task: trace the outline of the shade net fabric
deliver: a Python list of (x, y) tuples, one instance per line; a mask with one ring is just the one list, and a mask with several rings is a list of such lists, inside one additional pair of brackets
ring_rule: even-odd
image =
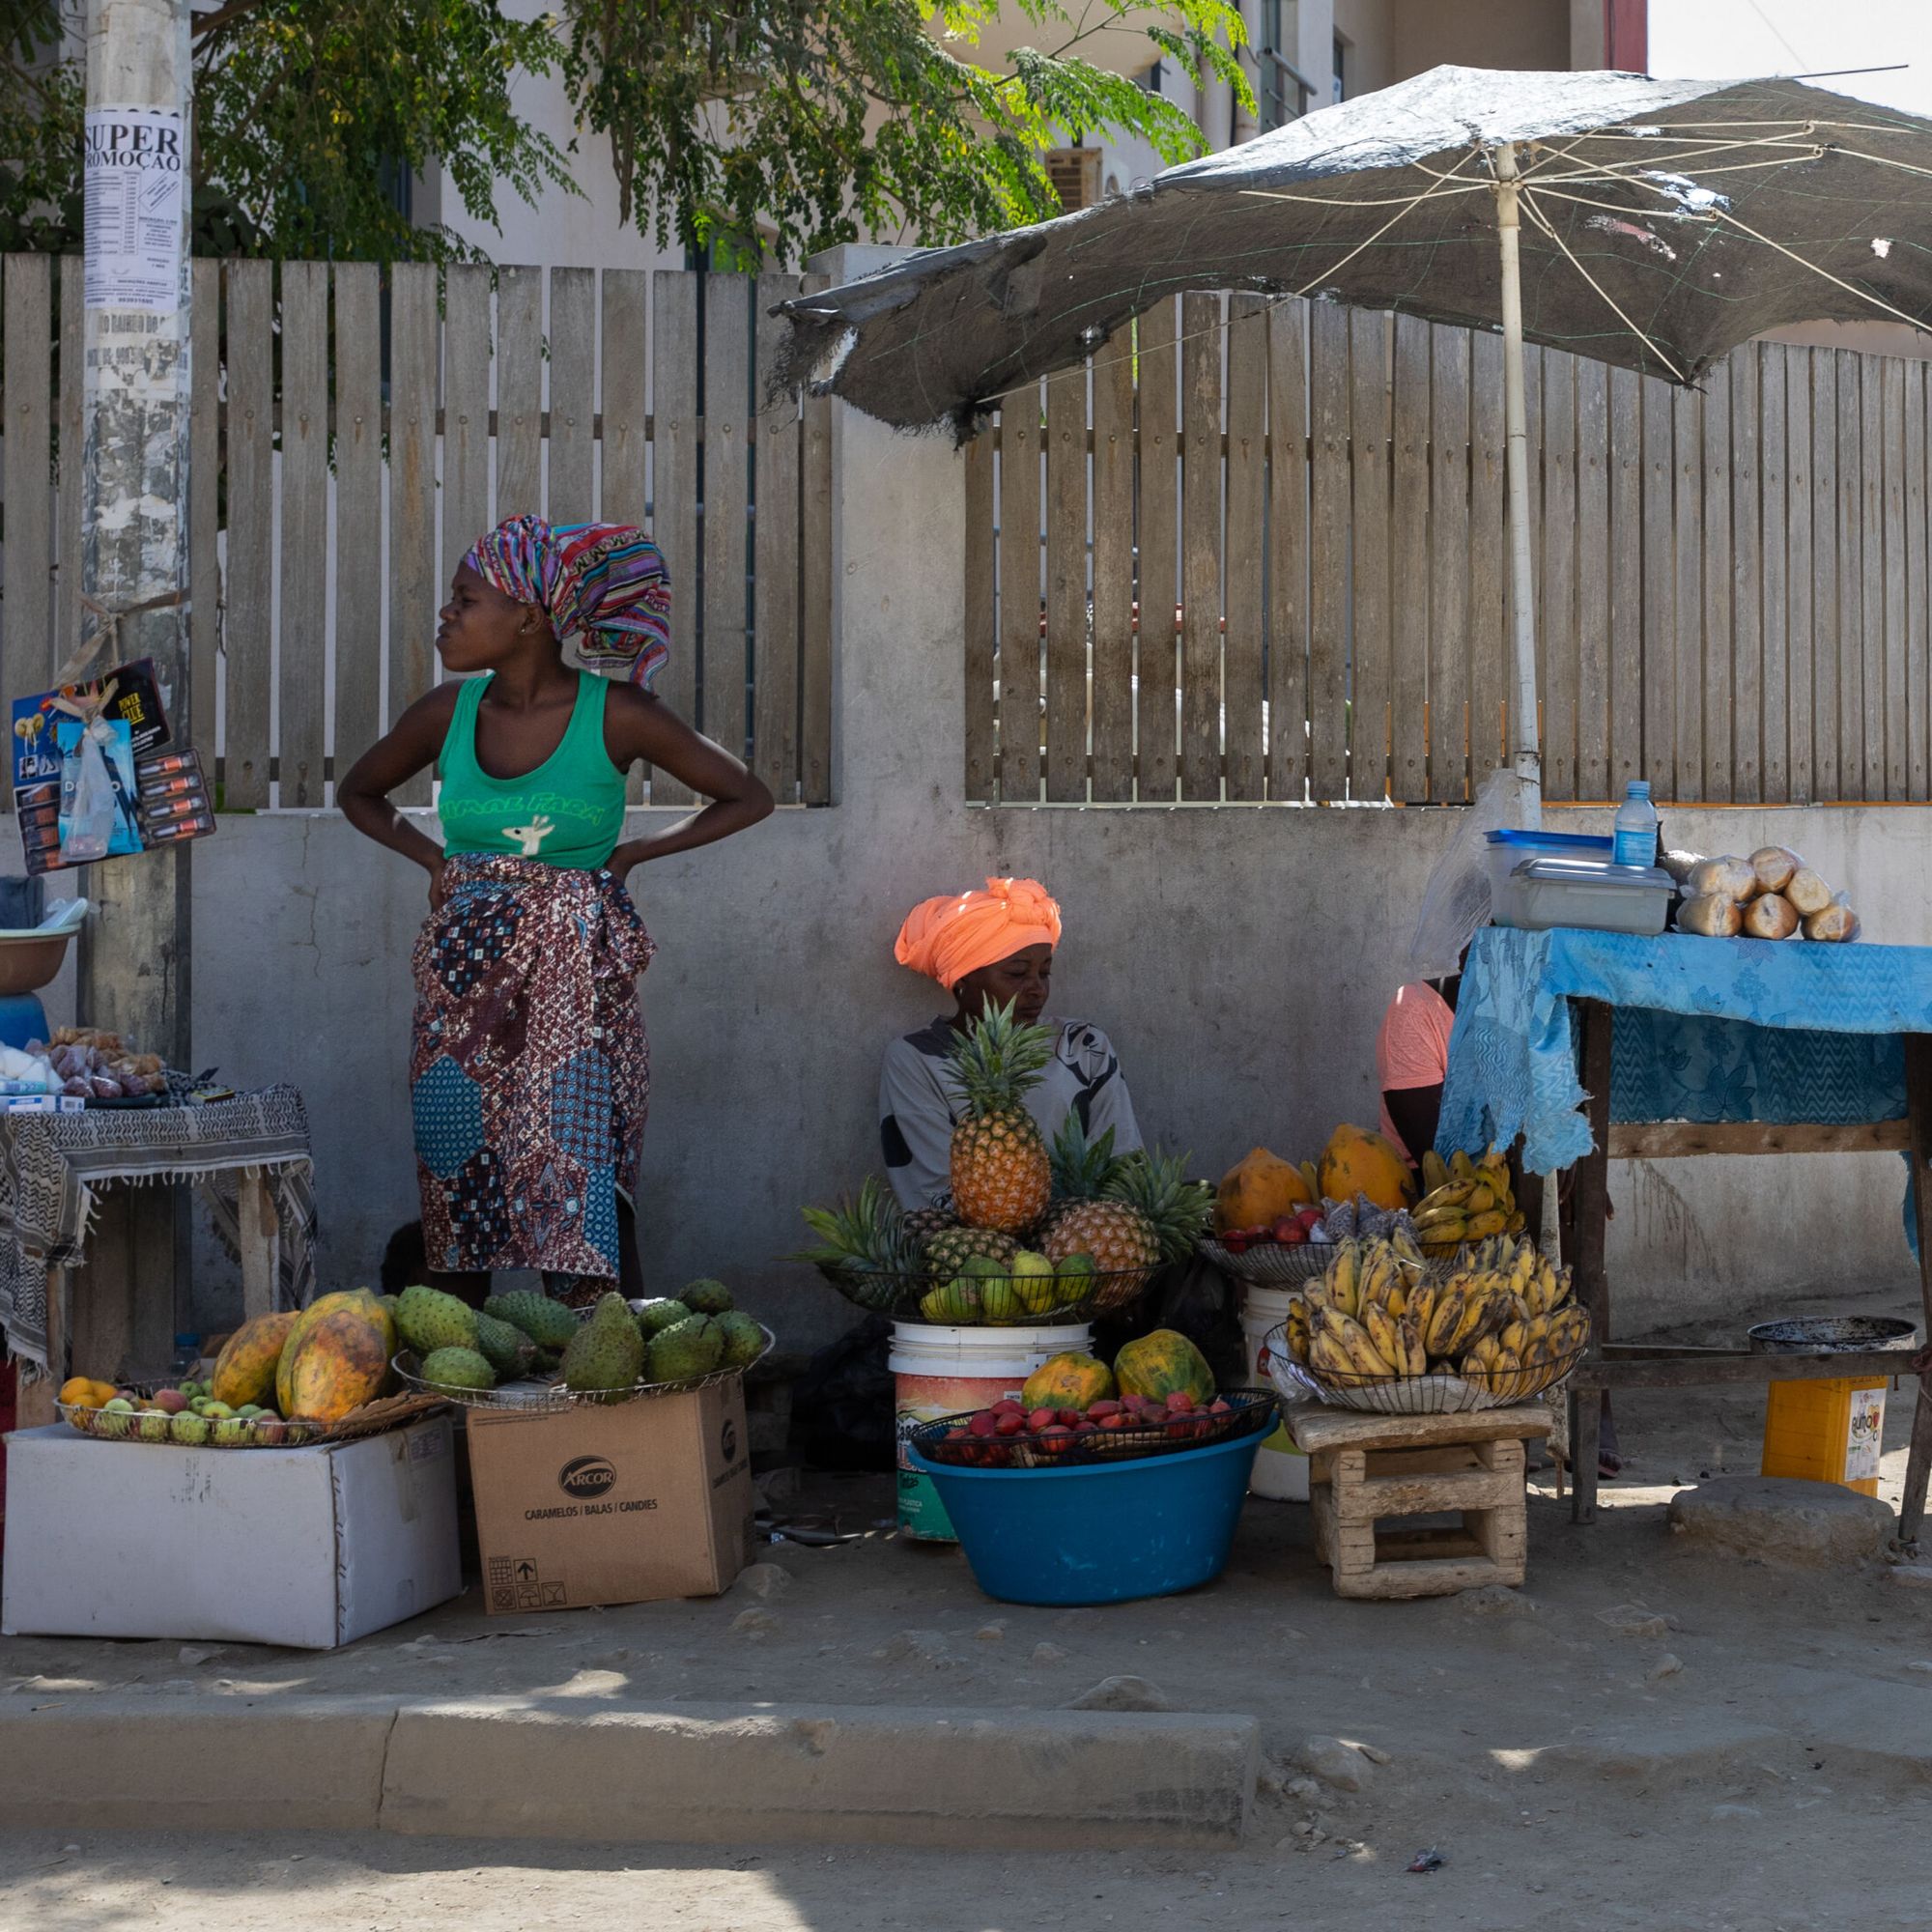
[(1657, 80), (1612, 72), (1504, 72), (1447, 67), (1313, 114), (1235, 149), (1168, 170), (1129, 194), (1057, 220), (917, 257), (864, 279), (782, 304), (792, 324), (778, 381), (838, 396), (896, 427), (951, 426), (963, 437), (1006, 395), (1101, 349), (1131, 353), (1124, 325), (1160, 298), (1186, 290), (1230, 289), (1336, 300), (1478, 327), (1501, 327), (1501, 295), (1492, 156), (1496, 143), (1515, 141), (1524, 188), (1520, 245), (1525, 339), (1689, 384), (1736, 345), (1768, 329), (1812, 320), (1932, 320), (1932, 122), (1794, 80)]
[(1906, 1110), (1902, 1034), (1932, 1031), (1932, 948), (1702, 939), (1674, 933), (1652, 938), (1560, 929), (1542, 933), (1491, 926), (1476, 934), (1463, 977), (1438, 1120), (1438, 1151), (1477, 1150), (1524, 1138), (1524, 1166), (1545, 1175), (1574, 1164), (1591, 1149), (1573, 1000), (1598, 1000), (1613, 1007), (1611, 1119), (1617, 1122), (1858, 1123), (1904, 1118)]

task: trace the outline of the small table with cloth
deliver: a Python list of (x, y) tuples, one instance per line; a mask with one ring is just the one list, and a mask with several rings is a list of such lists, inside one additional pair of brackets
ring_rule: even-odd
[[(312, 1159), (305, 1108), (298, 1089), (280, 1085), (213, 1102), (68, 1114), (0, 1113), (0, 1327), (8, 1355), (49, 1371), (48, 1388), (57, 1388), (71, 1372), (74, 1327), (70, 1280), (82, 1263), (99, 1192), (106, 1185), (192, 1181), (210, 1208), (217, 1235), (240, 1257), (245, 1316), (306, 1304), (314, 1292)], [(122, 1373), (127, 1364), (86, 1363), (89, 1372)]]
[[(1532, 1177), (1575, 1170), (1564, 1237), (1578, 1298), (1592, 1313), (1593, 1346), (1571, 1381), (1575, 1520), (1595, 1517), (1600, 1389), (1900, 1375), (1905, 1359), (1895, 1352), (1761, 1353), (1641, 1348), (1614, 1342), (1605, 1263), (1608, 1160), (1716, 1154), (1884, 1151), (1906, 1155), (1915, 1189), (1922, 1302), (1932, 1330), (1932, 949), (1698, 938), (1675, 933), (1650, 938), (1561, 928), (1540, 932), (1490, 926), (1476, 934), (1463, 979), (1438, 1123), (1438, 1150), (1517, 1146), (1521, 1169)], [(1900, 1540), (1918, 1537), (1932, 1459), (1932, 1376), (1921, 1375), (1900, 1513)]]

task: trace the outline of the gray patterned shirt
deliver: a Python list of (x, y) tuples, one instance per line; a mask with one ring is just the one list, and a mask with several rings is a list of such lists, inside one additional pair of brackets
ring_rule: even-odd
[[(891, 1043), (885, 1051), (880, 1083), (881, 1138), (887, 1172), (902, 1208), (951, 1205), (950, 1150), (952, 1133), (964, 1110), (959, 1085), (948, 1058), (958, 1037), (946, 1015)], [(1111, 1128), (1117, 1156), (1140, 1150), (1143, 1144), (1119, 1057), (1104, 1032), (1088, 1022), (1047, 1019), (1041, 1023), (1057, 1030), (1056, 1048), (1039, 1083), (1027, 1096), (1026, 1106), (1049, 1145), (1071, 1114), (1077, 1114), (1091, 1139)]]

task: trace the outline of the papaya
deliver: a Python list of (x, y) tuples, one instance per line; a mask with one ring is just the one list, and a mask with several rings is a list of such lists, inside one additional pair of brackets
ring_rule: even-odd
[(357, 1310), (378, 1334), (385, 1366), (396, 1350), (394, 1320), (371, 1292), (363, 1288), (323, 1295), (300, 1312), (284, 1344), (276, 1372), (276, 1406), (285, 1418), (292, 1417), (293, 1371), (298, 1346), (312, 1328), (342, 1310)]
[(298, 1318), (299, 1311), (285, 1311), (258, 1317), (245, 1322), (230, 1336), (217, 1356), (210, 1386), (211, 1397), (234, 1407), (263, 1404), (274, 1393), (277, 1368), (286, 1342)]
[(1217, 1192), (1214, 1213), (1216, 1229), (1227, 1231), (1266, 1227), (1311, 1204), (1312, 1199), (1305, 1177), (1295, 1165), (1276, 1156), (1264, 1148), (1256, 1147), (1223, 1177)]
[(1215, 1399), (1215, 1379), (1204, 1354), (1187, 1338), (1173, 1330), (1157, 1329), (1123, 1346), (1115, 1358), (1114, 1375), (1122, 1396), (1137, 1396), (1162, 1401), (1178, 1390), (1184, 1390), (1200, 1407)]
[(1375, 1206), (1392, 1212), (1407, 1205), (1413, 1199), (1413, 1179), (1406, 1163), (1393, 1146), (1379, 1134), (1346, 1124), (1337, 1127), (1321, 1158), (1319, 1177), (1323, 1199), (1346, 1203), (1363, 1195)]
[(1085, 1410), (1094, 1403), (1116, 1396), (1116, 1378), (1103, 1362), (1081, 1352), (1065, 1352), (1051, 1357), (1027, 1378), (1020, 1397), (1023, 1407), (1030, 1412), (1039, 1408)]
[(285, 1350), (288, 1419), (330, 1425), (381, 1393), (388, 1378), (394, 1334), (385, 1314), (371, 1296), (333, 1297), (343, 1304), (305, 1323)]

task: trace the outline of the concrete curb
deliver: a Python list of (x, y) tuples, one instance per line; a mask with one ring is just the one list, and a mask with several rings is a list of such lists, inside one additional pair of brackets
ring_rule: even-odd
[(15, 1827), (239, 1831), (298, 1828), (592, 1841), (875, 1843), (963, 1848), (1096, 1849), (1152, 1845), (1226, 1846), (1239, 1841), (1256, 1786), (1260, 1722), (1246, 1715), (804, 1706), (588, 1707), (579, 1700), (226, 1699), (149, 1696), (71, 1700), (0, 1710), (0, 1814)]

